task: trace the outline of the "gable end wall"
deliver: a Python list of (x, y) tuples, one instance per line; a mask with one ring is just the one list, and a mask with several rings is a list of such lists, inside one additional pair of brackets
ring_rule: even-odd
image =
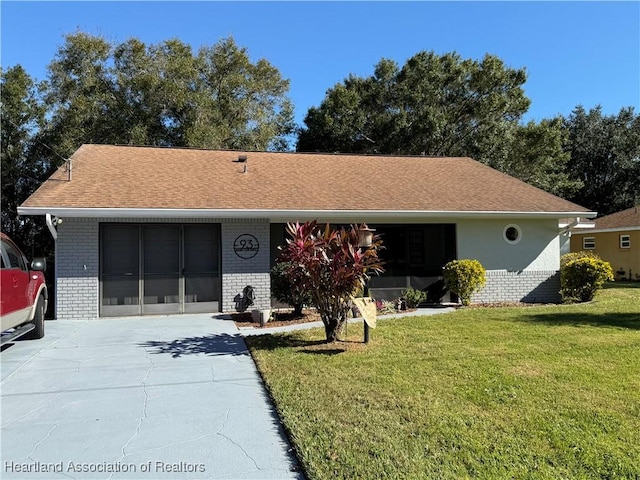
[[(471, 298), (473, 303), (524, 302), (531, 303), (555, 303), (560, 301), (560, 285), (559, 264), (561, 240), (559, 234), (557, 219), (534, 219), (526, 220), (515, 218), (495, 220), (474, 220), (462, 221), (457, 224), (457, 236), (458, 258), (478, 259), (487, 271), (485, 287)], [(503, 233), (506, 226), (516, 224), (521, 229), (521, 240), (515, 244), (509, 244), (504, 239)]]

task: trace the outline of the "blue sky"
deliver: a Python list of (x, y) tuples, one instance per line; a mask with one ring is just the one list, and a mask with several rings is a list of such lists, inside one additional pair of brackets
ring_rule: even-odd
[(296, 110), (296, 120), (300, 125), (309, 107), (319, 105), (328, 89), (351, 73), (363, 76), (372, 75), (375, 64), (384, 56), (401, 64), (421, 50), (433, 50), (438, 53), (456, 51), (464, 58), (481, 59), (486, 52), (499, 56), (511, 67), (526, 67), (528, 74), (525, 90), (532, 103), (526, 118), (536, 120), (569, 113), (579, 103), (589, 109), (600, 103), (606, 113), (617, 113), (621, 107), (632, 106), (640, 111), (640, 2), (276, 2), (81, 2), (24, 2), (1, 0), (1, 61), (3, 69), (20, 63), (34, 78), (45, 79), (47, 67), (66, 34), (81, 30), (118, 43), (134, 36), (149, 44), (177, 37), (194, 48), (215, 43), (222, 38), (232, 35), (240, 46), (246, 47), (252, 60), (266, 58), (291, 82), (290, 95)]

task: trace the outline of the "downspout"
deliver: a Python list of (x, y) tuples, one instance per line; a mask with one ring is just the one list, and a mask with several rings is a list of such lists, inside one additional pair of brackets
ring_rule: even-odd
[(580, 220), (580, 217), (576, 217), (573, 221), (566, 226), (561, 232), (562, 235), (565, 235), (570, 234), (567, 236), (571, 236), (571, 232), (574, 227), (579, 224)]
[(51, 214), (47, 213), (45, 216), (46, 224), (54, 241), (54, 280), (53, 278), (54, 291), (50, 292), (55, 296), (55, 305), (54, 318), (58, 318), (57, 286), (58, 273), (57, 250), (57, 231), (53, 223)]
[(53, 223), (51, 214), (47, 213), (45, 217), (46, 221), (46, 224), (54, 241), (58, 240), (57, 239), (57, 231), (54, 226)]

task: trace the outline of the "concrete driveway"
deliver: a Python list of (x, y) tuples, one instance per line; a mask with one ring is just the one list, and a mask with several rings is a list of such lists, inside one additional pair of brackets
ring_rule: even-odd
[(0, 353), (2, 375), (1, 386), (1, 478), (152, 479), (238, 478), (243, 479), (301, 478), (281, 426), (244, 342), (233, 322), (209, 315), (185, 315), (79, 321), (47, 321), (45, 339), (32, 341), (19, 341)]

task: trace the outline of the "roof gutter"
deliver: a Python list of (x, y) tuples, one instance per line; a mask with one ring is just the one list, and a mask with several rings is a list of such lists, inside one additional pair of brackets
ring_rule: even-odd
[(286, 210), (264, 209), (176, 209), (154, 208), (86, 208), (52, 207), (26, 207), (22, 206), (18, 208), (18, 215), (54, 215), (58, 217), (99, 218), (218, 218), (223, 219), (240, 218), (253, 219), (260, 218), (285, 221), (311, 219), (323, 219), (359, 221), (416, 219), (435, 218), (527, 218), (533, 219), (579, 217), (594, 217), (597, 212), (572, 212), (568, 211), (556, 212), (524, 211), (442, 211), (420, 210)]

